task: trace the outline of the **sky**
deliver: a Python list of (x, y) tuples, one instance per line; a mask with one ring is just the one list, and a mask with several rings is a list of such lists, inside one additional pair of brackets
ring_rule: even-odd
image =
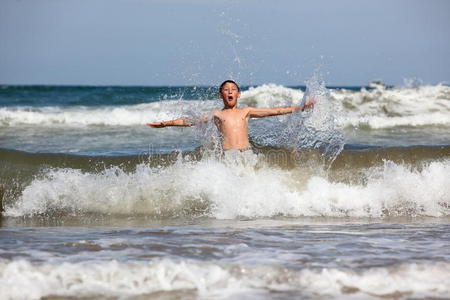
[(290, 0), (270, 1), (244, 0), (238, 1), (200, 0), (0, 0), (0, 84), (89, 85), (140, 85), (147, 86), (182, 85), (216, 85), (226, 79), (235, 79), (242, 85), (257, 85), (271, 83), (289, 86), (302, 84), (317, 71), (322, 75), (328, 85), (341, 86), (366, 85), (369, 81), (381, 79), (388, 84), (401, 85), (405, 79), (419, 79), (425, 84), (450, 83), (450, 0), (333, 0), (297, 1)]

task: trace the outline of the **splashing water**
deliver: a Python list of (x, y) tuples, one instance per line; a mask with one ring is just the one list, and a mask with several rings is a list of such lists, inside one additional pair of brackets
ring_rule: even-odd
[(280, 144), (297, 149), (317, 149), (322, 151), (330, 164), (342, 150), (344, 145), (344, 136), (337, 124), (339, 112), (338, 106), (333, 104), (330, 100), (330, 93), (325, 86), (325, 82), (317, 71), (310, 79), (306, 81), (306, 90), (299, 106), (303, 107), (307, 100), (311, 98), (315, 99), (315, 104), (314, 109), (311, 109), (294, 113), (287, 123), (286, 127), (280, 136)]
[(214, 123), (213, 118), (213, 112), (211, 112), (206, 116), (210, 119), (208, 122), (200, 123), (196, 128), (196, 135), (197, 139), (201, 141), (202, 145), (204, 146), (204, 150), (207, 150), (207, 152), (211, 152), (212, 155), (220, 153), (222, 150), (222, 142), (221, 135), (219, 131)]
[[(250, 130), (251, 140), (257, 143), (255, 146), (273, 145), (292, 148), (296, 150), (307, 149), (316, 149), (322, 151), (327, 165), (330, 165), (342, 150), (344, 145), (344, 136), (341, 130), (338, 126), (338, 119), (340, 112), (340, 107), (331, 101), (332, 98), (319, 72), (317, 71), (310, 79), (306, 81), (306, 90), (299, 104), (302, 108), (309, 98), (315, 98), (315, 105), (314, 109), (309, 109), (302, 112), (296, 112), (289, 116), (281, 116), (278, 122), (273, 123), (268, 120), (259, 123), (255, 123), (250, 126)], [(222, 151), (221, 142), (221, 136), (214, 123), (210, 121), (196, 125), (196, 138), (205, 146), (214, 153), (218, 153)], [(187, 112), (189, 121), (195, 122), (205, 118), (212, 120), (211, 112), (206, 115), (204, 111), (192, 109)], [(291, 103), (284, 103), (290, 105), (295, 105), (295, 101)], [(244, 98), (244, 103), (248, 105), (252, 103), (246, 103)]]

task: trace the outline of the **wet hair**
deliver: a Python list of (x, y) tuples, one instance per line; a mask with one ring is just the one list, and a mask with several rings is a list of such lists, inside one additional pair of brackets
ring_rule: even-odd
[(240, 88), (238, 84), (235, 81), (231, 80), (227, 80), (225, 81), (221, 84), (219, 88), (219, 91), (220, 93), (223, 87), (226, 83), (234, 83), (232, 84), (236, 85), (237, 88), (240, 93)]

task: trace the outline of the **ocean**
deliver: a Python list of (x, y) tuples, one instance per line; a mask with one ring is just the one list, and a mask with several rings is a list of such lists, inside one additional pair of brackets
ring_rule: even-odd
[(450, 87), (444, 84), (426, 85), (411, 81), (401, 86), (386, 86), (378, 82), (367, 86), (327, 87), (319, 79), (311, 79), (306, 86), (286, 86), (271, 84), (243, 87), (239, 106), (268, 107), (298, 105), (305, 93), (316, 98), (315, 109), (288, 115), (249, 120), (250, 151), (221, 151), (218, 130), (210, 123), (189, 127), (149, 128), (146, 123), (185, 117), (193, 120), (223, 107), (216, 87), (18, 86), (0, 86), (0, 197), (3, 211), (0, 220), (0, 299), (432, 299), (450, 299)]

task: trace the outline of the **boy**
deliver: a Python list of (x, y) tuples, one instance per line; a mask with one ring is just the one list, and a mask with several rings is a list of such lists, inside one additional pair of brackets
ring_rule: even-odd
[[(241, 95), (239, 86), (233, 80), (226, 80), (219, 86), (219, 94), (223, 101), (225, 107), (221, 110), (214, 110), (212, 117), (221, 134), (222, 140), (222, 145), (224, 150), (236, 149), (241, 150), (245, 150), (250, 149), (250, 145), (248, 135), (248, 120), (251, 118), (259, 118), (278, 115), (289, 114), (297, 110), (313, 107), (315, 102), (313, 98), (309, 99), (302, 108), (298, 106), (267, 108), (255, 108), (251, 107), (237, 108), (237, 101)], [(169, 126), (189, 126), (196, 125), (183, 118), (175, 120), (151, 123), (145, 124), (151, 127), (158, 128)], [(210, 117), (206, 117), (196, 122), (196, 124), (209, 121)]]

